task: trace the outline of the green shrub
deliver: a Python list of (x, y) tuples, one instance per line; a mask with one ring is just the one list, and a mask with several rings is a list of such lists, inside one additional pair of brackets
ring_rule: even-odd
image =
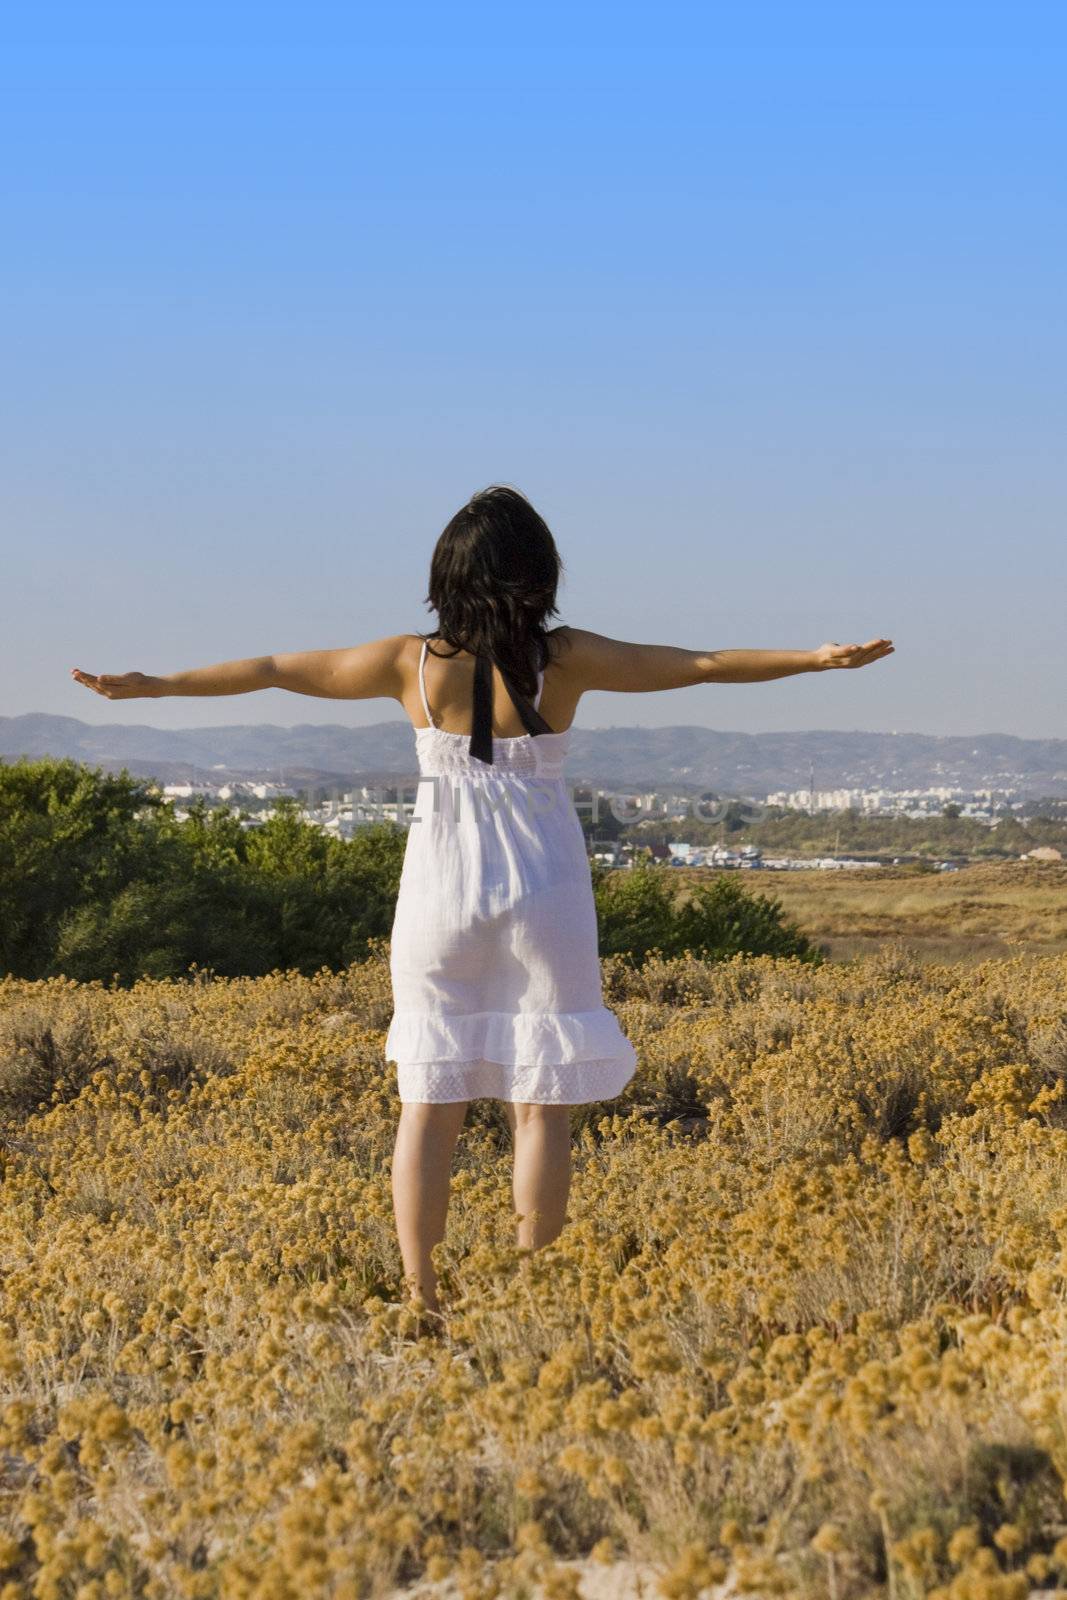
[(737, 876), (717, 873), (709, 883), (691, 887), (679, 895), (667, 869), (641, 862), (624, 871), (608, 869), (594, 862), (592, 870), (602, 956), (621, 956), (640, 963), (654, 950), (670, 957), (690, 952), (710, 960), (726, 960), (737, 954), (794, 957), (817, 964), (823, 959), (820, 952), (796, 926), (784, 919), (780, 901), (749, 891)]

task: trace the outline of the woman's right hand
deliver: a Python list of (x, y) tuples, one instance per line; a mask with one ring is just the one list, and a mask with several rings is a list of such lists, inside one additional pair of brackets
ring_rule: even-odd
[(72, 667), (71, 675), (77, 682), (110, 700), (138, 698), (155, 698), (163, 696), (165, 692), (164, 685), (160, 679), (138, 672), (129, 672), (122, 674), (92, 674)]
[(824, 643), (814, 653), (816, 665), (815, 670), (862, 667), (892, 653), (894, 649), (891, 640), (882, 638), (869, 641), (865, 644), (853, 644), (841, 645), (835, 642)]

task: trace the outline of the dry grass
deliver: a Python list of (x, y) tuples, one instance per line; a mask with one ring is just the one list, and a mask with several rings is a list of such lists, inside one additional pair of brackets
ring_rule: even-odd
[[(786, 915), (814, 939), (827, 946), (832, 959), (843, 960), (874, 953), (889, 940), (899, 941), (923, 959), (939, 962), (975, 962), (1020, 954), (1048, 955), (1067, 951), (1067, 864), (1011, 862), (970, 865), (952, 873), (920, 873), (898, 868), (745, 873), (745, 886), (781, 900)], [(671, 869), (680, 881), (687, 869)]]
[(606, 961), (605, 986), (640, 1054), (640, 1072), (619, 1102), (575, 1110), (575, 1176), (569, 1223), (558, 1243), (532, 1256), (513, 1248), (507, 1135), (496, 1107), (476, 1103), (461, 1141), (442, 1274), (451, 1323), (444, 1341), (414, 1338), (393, 1233), (388, 1171), (397, 1106), (381, 1045), (390, 1007), (385, 952), (341, 975), (144, 984), (124, 992), (62, 982), (0, 983), (0, 1126), (5, 1206), (0, 1217), (0, 1599), (357, 1600), (431, 1583), (458, 1597), (578, 1595), (581, 1574), (655, 1572), (658, 1594), (692, 1599), (726, 1582), (734, 1592), (906, 1600), (1014, 1600), (1067, 1574), (1067, 1106), (1067, 956), (938, 966), (898, 946), (857, 964), (654, 961), (638, 974)]

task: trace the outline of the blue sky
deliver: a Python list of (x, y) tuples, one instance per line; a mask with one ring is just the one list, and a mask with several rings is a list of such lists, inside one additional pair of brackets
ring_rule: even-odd
[(892, 635), (897, 654), (863, 672), (582, 700), (580, 725), (695, 723), (733, 729), (856, 728), (1067, 736), (1064, 678), (1067, 169), (1063, 90), (1067, 29), (1056, 6), (473, 6), (38, 6), (5, 16), (0, 66), (2, 424), (0, 494), (6, 581), (0, 710), (174, 726), (245, 721), (371, 723), (403, 714), (393, 701), (327, 702), (273, 691), (238, 697), (105, 703), (71, 681), (68, 670), (160, 672), (274, 650), (333, 647), (425, 626), (428, 558), (443, 523), (478, 486), (506, 481), (527, 494), (552, 526), (565, 561), (560, 620), (620, 637), (700, 648), (793, 647)]

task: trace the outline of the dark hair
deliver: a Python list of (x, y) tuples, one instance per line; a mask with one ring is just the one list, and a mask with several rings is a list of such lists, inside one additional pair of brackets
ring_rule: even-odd
[(548, 526), (521, 493), (509, 486), (493, 485), (475, 494), (450, 520), (437, 541), (431, 561), (429, 591), (425, 601), (439, 616), (435, 634), (456, 653), (461, 650), (488, 655), (521, 694), (531, 699), (536, 693), (536, 672), (549, 662), (551, 633), (544, 624), (549, 617), (557, 614), (556, 595), (563, 564)]

